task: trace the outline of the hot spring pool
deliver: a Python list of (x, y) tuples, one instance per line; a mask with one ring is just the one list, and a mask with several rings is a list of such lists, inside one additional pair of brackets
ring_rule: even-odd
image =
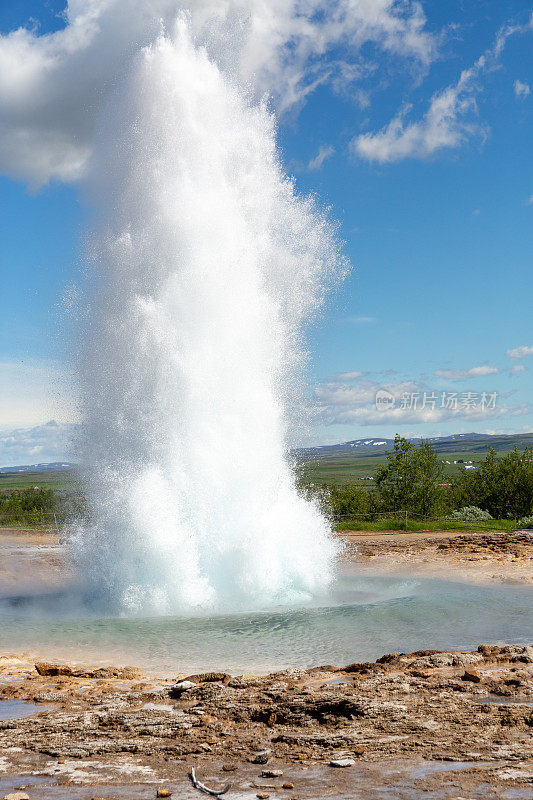
[(424, 649), (474, 649), (478, 644), (494, 642), (524, 643), (533, 637), (533, 592), (528, 588), (509, 586), (476, 586), (439, 580), (384, 577), (342, 576), (329, 599), (310, 606), (257, 613), (201, 617), (114, 618), (95, 615), (81, 607), (75, 593), (69, 592), (36, 596), (26, 594), (0, 599), (0, 639), (3, 652), (29, 652), (40, 658), (93, 663), (134, 664), (161, 675), (206, 670), (227, 671), (234, 674), (263, 672), (288, 667), (307, 667), (320, 664), (342, 665), (350, 662), (372, 660), (388, 652)]

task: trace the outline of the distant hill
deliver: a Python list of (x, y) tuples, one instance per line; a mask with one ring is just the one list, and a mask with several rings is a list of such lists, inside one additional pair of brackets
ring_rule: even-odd
[[(528, 448), (533, 448), (533, 433), (505, 435), (493, 435), (473, 433), (457, 434), (441, 437), (428, 437), (436, 452), (444, 454), (465, 452), (472, 453), (481, 453), (490, 447), (499, 452), (508, 452), (514, 448), (521, 450)], [(311, 448), (302, 448), (294, 451), (298, 459), (304, 461), (352, 457), (350, 458), (381, 456), (393, 447), (394, 439), (367, 437), (338, 444)], [(416, 438), (410, 440), (415, 442), (420, 439)]]
[[(482, 453), (491, 447), (497, 452), (505, 453), (515, 448), (521, 450), (528, 448), (533, 449), (533, 432), (529, 433), (505, 435), (501, 434), (491, 435), (472, 432), (439, 437), (428, 437), (437, 453), (445, 454), (474, 453)], [(354, 458), (365, 458), (382, 456), (393, 447), (394, 440), (390, 438), (371, 436), (333, 445), (328, 445), (309, 448), (299, 448), (292, 451), (298, 461), (307, 461)], [(54, 462), (4, 467), (0, 467), (0, 474), (55, 472), (77, 470), (77, 464), (65, 462)], [(418, 437), (410, 440), (414, 442), (419, 441)]]
[(72, 463), (56, 462), (51, 463), (44, 463), (29, 465), (24, 465), (5, 467), (0, 467), (0, 474), (26, 473), (30, 472), (34, 473), (39, 472), (55, 472), (65, 470), (71, 470), (75, 469), (77, 465)]

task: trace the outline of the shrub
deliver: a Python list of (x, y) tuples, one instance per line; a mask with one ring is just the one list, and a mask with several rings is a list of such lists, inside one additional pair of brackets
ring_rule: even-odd
[(374, 493), (358, 486), (352, 482), (339, 485), (335, 483), (329, 485), (325, 484), (320, 486), (312, 485), (301, 485), (300, 490), (306, 498), (315, 502), (328, 517), (364, 516), (366, 518), (374, 518), (378, 508), (378, 503)]
[(533, 529), (533, 515), (529, 515), (529, 516), (522, 517), (522, 518), (518, 520), (518, 527), (526, 529)]
[(448, 521), (478, 522), (487, 521), (493, 519), (490, 513), (476, 506), (466, 506), (458, 510), (456, 510), (446, 517), (444, 519)]
[(495, 519), (522, 517), (531, 513), (533, 498), (533, 453), (530, 449), (520, 453), (515, 450), (498, 457), (494, 449), (490, 449), (484, 460), (480, 462), (476, 470), (467, 470), (463, 468), (460, 475), (454, 480), (450, 495), (452, 507), (478, 506), (488, 510)]

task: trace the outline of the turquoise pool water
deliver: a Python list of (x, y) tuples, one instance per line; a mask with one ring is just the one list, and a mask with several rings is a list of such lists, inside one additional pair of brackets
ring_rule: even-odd
[(29, 652), (39, 657), (93, 663), (136, 664), (156, 673), (166, 674), (202, 670), (224, 670), (234, 674), (262, 672), (293, 666), (304, 667), (320, 664), (341, 665), (356, 661), (372, 660), (387, 652), (408, 652), (419, 649), (471, 649), (482, 643), (501, 641), (523, 643), (533, 639), (533, 592), (528, 588), (505, 585), (490, 587), (418, 578), (344, 576), (339, 579), (332, 595), (306, 607), (277, 609), (261, 613), (200, 617), (109, 617), (90, 610), (79, 590), (35, 595), (28, 593), (0, 598), (0, 645), (3, 652)]

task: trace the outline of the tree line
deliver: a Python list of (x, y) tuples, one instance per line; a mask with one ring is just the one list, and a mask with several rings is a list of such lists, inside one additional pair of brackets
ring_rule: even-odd
[(307, 492), (316, 496), (324, 508), (334, 517), (354, 515), (371, 517), (377, 514), (403, 512), (425, 518), (439, 518), (461, 509), (474, 507), (497, 519), (519, 519), (533, 515), (533, 450), (519, 452), (514, 450), (499, 458), (493, 448), (489, 450), (484, 460), (474, 469), (460, 468), (459, 475), (445, 478), (444, 464), (428, 440), (421, 439), (417, 444), (396, 435), (392, 451), (387, 452), (387, 462), (377, 469), (373, 490), (365, 490), (353, 482), (340, 485), (334, 484), (308, 488)]
[(40, 488), (27, 488), (0, 493), (0, 522), (5, 525), (14, 524), (29, 524), (33, 525), (48, 524), (55, 522), (59, 523), (84, 513), (84, 501), (76, 495), (62, 495), (52, 489)]

